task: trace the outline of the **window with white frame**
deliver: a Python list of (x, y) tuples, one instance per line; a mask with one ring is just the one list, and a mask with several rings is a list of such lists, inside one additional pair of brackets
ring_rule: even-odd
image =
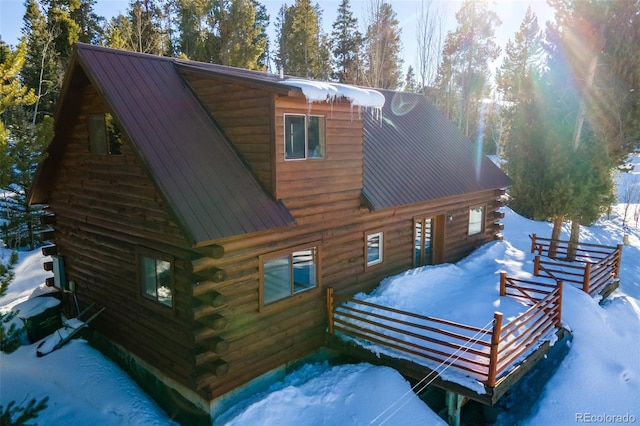
[(289, 114), (285, 114), (284, 118), (285, 156), (285, 160), (295, 160), (324, 158), (325, 154), (325, 121), (323, 116)]
[(383, 232), (377, 232), (379, 233), (368, 234), (366, 238), (367, 250), (367, 266), (370, 266), (381, 263), (383, 260)]
[(140, 281), (142, 293), (144, 297), (158, 302), (170, 308), (173, 304), (172, 290), (173, 286), (173, 271), (172, 264), (169, 260), (151, 257), (144, 255), (139, 255)]
[(317, 287), (318, 283), (317, 270), (317, 249), (314, 247), (272, 256), (265, 256), (262, 260), (262, 305), (267, 305), (294, 295)]
[(484, 207), (481, 206), (479, 207), (470, 208), (469, 213), (468, 234), (469, 236), (481, 233), (483, 229), (484, 217)]

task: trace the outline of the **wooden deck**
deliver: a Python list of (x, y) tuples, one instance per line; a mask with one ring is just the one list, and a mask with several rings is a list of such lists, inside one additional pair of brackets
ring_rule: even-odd
[[(327, 304), (329, 323), (329, 345), (345, 354), (374, 364), (391, 366), (406, 376), (422, 383), (433, 385), (491, 406), (547, 353), (553, 340), (563, 338), (566, 332), (561, 326), (561, 314), (562, 284), (552, 285), (509, 278), (502, 274), (500, 295), (522, 299), (530, 308), (504, 325), (502, 315), (497, 311), (482, 328), (404, 311), (334, 294), (331, 288), (327, 292)], [(372, 344), (385, 350), (375, 353), (365, 347)], [(446, 376), (441, 374), (448, 369)]]
[(578, 287), (591, 296), (600, 296), (604, 299), (619, 286), (619, 272), (622, 250), (622, 244), (615, 247), (585, 243), (573, 244), (568, 241), (542, 238), (532, 233), (531, 237), (531, 253), (537, 253), (534, 262), (534, 275), (548, 277), (568, 283)]

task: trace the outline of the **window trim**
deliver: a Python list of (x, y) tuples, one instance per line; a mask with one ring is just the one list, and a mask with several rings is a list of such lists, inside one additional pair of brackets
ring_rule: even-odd
[[(380, 264), (384, 262), (384, 231), (376, 231), (374, 232), (369, 232), (365, 233), (365, 264), (366, 268), (375, 266)], [(377, 259), (369, 262), (369, 247), (370, 237), (379, 237), (379, 248), (378, 253), (379, 255)]]
[[(470, 237), (482, 234), (485, 229), (486, 211), (486, 205), (476, 205), (474, 206), (470, 206), (468, 210), (467, 231), (467, 236)], [(471, 224), (472, 226), (471, 219), (472, 210), (476, 210), (481, 209), (480, 220), (480, 228), (476, 231), (472, 233)]]
[[(264, 254), (258, 256), (259, 260), (259, 312), (271, 309), (280, 304), (287, 301), (298, 300), (312, 294), (316, 294), (322, 287), (321, 278), (321, 254), (320, 241), (316, 241), (311, 243), (292, 247)], [(275, 259), (287, 254), (291, 255), (296, 252), (302, 251), (315, 249), (315, 287), (311, 287), (303, 290), (291, 293), (290, 295), (274, 301), (265, 305), (264, 300), (264, 291), (265, 278), (264, 273), (265, 271), (264, 266), (265, 260)]]
[[(136, 248), (136, 268), (138, 295), (141, 300), (149, 302), (152, 305), (163, 309), (175, 311), (176, 301), (176, 295), (175, 291), (176, 287), (175, 278), (175, 258), (164, 253), (144, 248)], [(170, 263), (170, 279), (171, 305), (168, 305), (158, 300), (157, 296), (155, 299), (145, 293), (145, 286), (143, 281), (145, 278), (142, 273), (142, 264), (143, 258), (146, 258), (163, 261)]]
[[(293, 113), (283, 113), (283, 156), (285, 161), (321, 160), (326, 158), (326, 116), (324, 115)], [(288, 116), (304, 117), (304, 124), (305, 135), (304, 157), (300, 158), (287, 158), (287, 133), (286, 124)], [(321, 118), (321, 124), (319, 127), (319, 143), (322, 149), (322, 155), (318, 157), (309, 157), (309, 117), (317, 117)]]

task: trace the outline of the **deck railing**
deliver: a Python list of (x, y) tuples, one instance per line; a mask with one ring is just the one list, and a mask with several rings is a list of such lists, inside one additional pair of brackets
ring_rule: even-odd
[[(495, 386), (498, 378), (512, 367), (527, 352), (540, 344), (542, 339), (560, 325), (562, 284), (558, 284), (537, 299), (528, 310), (504, 325), (502, 313), (496, 312), (484, 327), (478, 327), (409, 312), (335, 294), (331, 288), (327, 288), (327, 304), (330, 334), (338, 333), (396, 350), (402, 353), (430, 361), (437, 366), (431, 369), (438, 372), (438, 367), (447, 366), (473, 377), (491, 387)], [(519, 283), (511, 281), (510, 289), (517, 287)], [(524, 286), (521, 291), (525, 294), (531, 291)]]
[[(534, 262), (534, 276), (545, 276), (573, 284), (592, 296), (599, 294), (609, 283), (618, 279), (622, 250), (622, 244), (615, 247), (601, 245), (582, 243), (575, 245), (568, 241), (543, 238), (531, 234), (531, 253), (537, 253)], [(568, 257), (572, 250), (574, 254), (571, 259)]]

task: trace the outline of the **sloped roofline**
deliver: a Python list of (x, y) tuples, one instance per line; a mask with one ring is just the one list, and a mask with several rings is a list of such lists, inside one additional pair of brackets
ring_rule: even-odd
[[(195, 247), (207, 245), (221, 239), (295, 225), (294, 218), (281, 202), (274, 199), (262, 186), (189, 88), (177, 69), (176, 59), (124, 51), (76, 43), (56, 112), (56, 136), (47, 151), (49, 155), (39, 166), (29, 197), (30, 203), (46, 203), (54, 170), (62, 154), (63, 142), (59, 136), (60, 123), (66, 116), (64, 111), (72, 105), (72, 84), (84, 75), (97, 89), (148, 171), (167, 205), (177, 218), (190, 244)], [(190, 144), (182, 146), (182, 138), (188, 139)], [(162, 113), (162, 118), (154, 115), (154, 111)]]

